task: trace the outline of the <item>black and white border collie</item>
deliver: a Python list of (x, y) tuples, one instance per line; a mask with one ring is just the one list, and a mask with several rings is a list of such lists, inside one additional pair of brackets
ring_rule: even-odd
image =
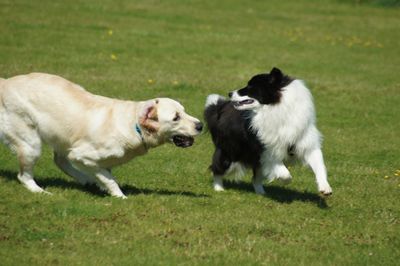
[(270, 182), (276, 179), (288, 184), (292, 177), (283, 162), (296, 158), (309, 165), (315, 174), (318, 190), (324, 195), (330, 195), (332, 190), (327, 180), (327, 173), (321, 150), (321, 135), (316, 127), (316, 118), (312, 95), (301, 80), (291, 78), (285, 75), (277, 68), (273, 68), (269, 74), (260, 74), (251, 78), (246, 87), (229, 93), (230, 100), (215, 94), (209, 95), (206, 102), (204, 115), (210, 131), (215, 148), (211, 168), (214, 180), (214, 190), (219, 191), (224, 190), (222, 178), (235, 170), (249, 168), (253, 169), (253, 184), (256, 194), (266, 194), (262, 183), (265, 178)]

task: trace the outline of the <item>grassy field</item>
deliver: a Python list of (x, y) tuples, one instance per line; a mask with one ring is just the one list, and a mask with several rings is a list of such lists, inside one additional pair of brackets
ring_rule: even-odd
[(226, 192), (216, 194), (211, 187), (211, 173), (207, 170), (213, 150), (209, 134), (202, 134), (190, 149), (180, 149), (170, 145), (163, 146), (113, 171), (129, 199), (119, 200), (102, 194), (95, 188), (82, 187), (58, 170), (52, 161), (52, 152), (46, 147), (35, 171), (37, 182), (51, 192), (53, 196), (30, 194), (16, 180), (17, 161), (5, 147), (0, 146), (0, 265), (256, 265), (398, 265), (400, 258), (400, 176), (394, 174), (400, 168), (400, 9), (356, 1), (301, 0), (291, 1), (171, 1), (102, 1), (86, 0), (56, 1), (0, 0), (0, 77), (6, 77), (36, 71), (58, 74), (80, 84), (93, 93), (124, 99), (140, 100), (162, 96), (172, 97), (182, 102), (189, 113), (201, 118), (205, 97), (211, 93), (224, 94), (243, 85), (254, 74), (267, 71), (276, 65), (288, 74), (305, 80), (314, 94), (317, 109), (318, 125), (324, 136), (324, 153), (334, 195), (326, 200), (319, 198), (312, 172), (301, 165), (290, 167), (294, 180), (290, 185), (268, 184), (266, 197), (255, 195), (250, 185), (250, 174), (240, 183), (228, 182)]

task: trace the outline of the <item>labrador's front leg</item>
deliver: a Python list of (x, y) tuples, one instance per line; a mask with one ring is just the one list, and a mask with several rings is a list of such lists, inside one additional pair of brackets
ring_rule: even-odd
[(96, 178), (107, 190), (110, 195), (120, 198), (125, 199), (127, 198), (121, 190), (118, 185), (115, 179), (109, 171), (105, 169), (98, 169), (98, 170), (94, 172), (94, 174)]

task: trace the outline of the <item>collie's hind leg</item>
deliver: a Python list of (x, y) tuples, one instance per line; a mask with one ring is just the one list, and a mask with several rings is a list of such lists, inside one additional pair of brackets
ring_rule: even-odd
[(258, 168), (253, 169), (253, 179), (252, 181), (254, 189), (256, 194), (265, 195), (266, 193), (263, 186), (263, 182), (265, 178), (265, 176), (262, 169), (258, 167)]
[(223, 182), (223, 176), (225, 175), (231, 164), (231, 162), (225, 157), (220, 149), (216, 149), (213, 156), (212, 163), (210, 167), (210, 168), (213, 173), (213, 187), (215, 191), (224, 191)]
[(218, 192), (223, 191), (224, 191), (223, 180), (223, 176), (217, 175), (214, 174), (213, 179), (213, 186), (214, 190)]
[(327, 196), (332, 194), (332, 190), (328, 182), (327, 177), (327, 173), (323, 158), (322, 152), (321, 149), (317, 148), (313, 150), (312, 150), (306, 154), (304, 158), (307, 163), (312, 169), (315, 175), (318, 188), (321, 194)]

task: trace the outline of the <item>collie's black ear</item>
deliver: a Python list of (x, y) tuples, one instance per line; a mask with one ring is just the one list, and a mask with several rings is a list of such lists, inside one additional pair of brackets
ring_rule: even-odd
[(280, 69), (279, 69), (275, 67), (270, 71), (270, 83), (279, 83), (281, 82), (283, 78), (283, 74)]
[(280, 69), (276, 67), (273, 67), (273, 68), (270, 72), (271, 75), (282, 75), (282, 73)]

